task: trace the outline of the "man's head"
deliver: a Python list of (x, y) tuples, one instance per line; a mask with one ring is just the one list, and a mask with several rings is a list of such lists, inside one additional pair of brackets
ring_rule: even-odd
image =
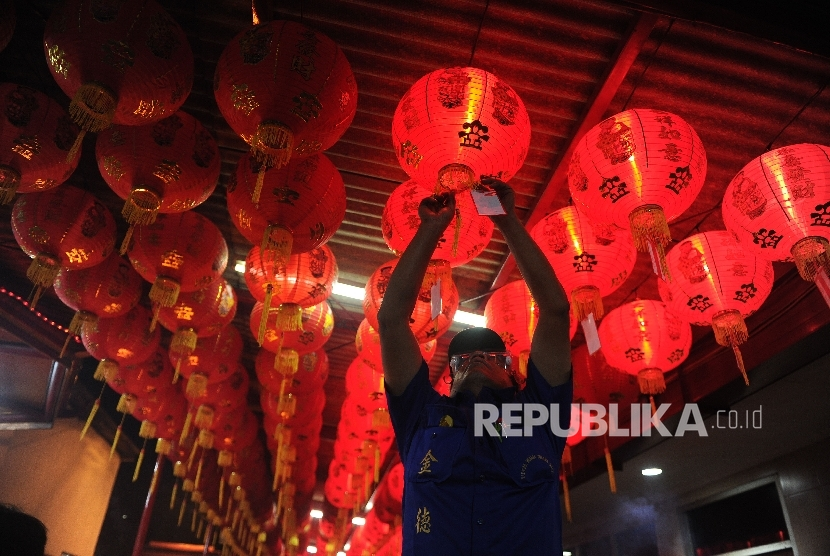
[(0, 554), (13, 554), (19, 556), (43, 556), (47, 540), (47, 530), (43, 523), (38, 519), (10, 505), (0, 504)]
[(514, 386), (516, 382), (510, 369), (510, 357), (502, 340), (496, 332), (487, 328), (476, 327), (467, 329), (457, 334), (451, 341), (448, 348), (448, 357), (452, 382), (450, 395), (454, 396), (459, 390), (466, 389), (477, 395), (483, 386), (498, 389)]

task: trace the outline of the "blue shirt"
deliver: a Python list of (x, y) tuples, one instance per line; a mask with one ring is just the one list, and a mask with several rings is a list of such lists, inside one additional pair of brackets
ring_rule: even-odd
[(501, 408), (501, 403), (559, 403), (558, 417), (562, 431), (568, 429), (573, 391), (572, 380), (552, 388), (530, 360), (525, 388), (517, 392), (515, 388), (496, 390), (483, 387), (477, 400), (471, 393), (463, 391), (451, 398), (438, 394), (431, 386), (425, 362), (400, 397), (387, 394), (390, 413), (405, 474), (403, 502), (403, 555), (467, 555), (474, 556), (518, 554), (525, 556), (562, 554), (561, 529), (562, 524), (559, 497), (559, 466), (566, 439), (553, 435), (549, 425), (535, 427), (533, 437), (474, 435), (474, 403), (489, 403)]

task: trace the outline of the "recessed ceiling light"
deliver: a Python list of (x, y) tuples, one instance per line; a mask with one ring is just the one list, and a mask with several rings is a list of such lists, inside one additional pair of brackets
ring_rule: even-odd
[(322, 519), (324, 515), (322, 510), (316, 509), (312, 509), (310, 512), (310, 516), (311, 518), (315, 518)]
[(365, 509), (367, 512), (373, 508), (373, 503), (370, 499), (370, 501), (368, 501), (365, 507)]
[(563, 556), (572, 556), (572, 553), (569, 551), (563, 551)]
[(352, 518), (352, 524), (359, 526), (364, 526), (366, 521), (364, 517), (357, 516)]
[(237, 273), (244, 274), (246, 270), (246, 261), (244, 260), (237, 260), (235, 264), (234, 269)]
[(306, 552), (313, 554), (318, 552), (317, 547), (313, 545), (309, 545), (306, 550), (308, 551)]
[(642, 470), (642, 475), (647, 476), (656, 476), (661, 474), (662, 473), (662, 469), (658, 468), (646, 468)]

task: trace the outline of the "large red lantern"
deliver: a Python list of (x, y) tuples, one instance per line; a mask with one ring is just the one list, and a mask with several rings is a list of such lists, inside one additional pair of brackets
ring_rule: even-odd
[[(375, 329), (371, 326), (365, 317), (358, 327), (355, 337), (355, 344), (358, 355), (367, 365), (382, 366), (382, 359), (379, 335)], [(437, 344), (437, 340), (434, 339), (419, 345), (422, 357), (428, 365), (436, 353)]]
[(692, 341), (691, 326), (667, 310), (662, 302), (650, 300), (636, 300), (613, 309), (603, 320), (599, 328), (599, 335), (605, 360), (611, 365), (631, 375), (637, 376), (641, 393), (650, 396), (653, 404), (653, 396), (664, 392), (666, 388), (664, 374), (680, 365), (688, 356)]
[(727, 231), (711, 231), (694, 235), (682, 241), (667, 254), (667, 262), (675, 278), (669, 283), (658, 281), (660, 295), (669, 310), (681, 318), (696, 325), (712, 325), (718, 345), (732, 347), (745, 382), (749, 384), (739, 346), (747, 340), (748, 334), (744, 318), (754, 313), (765, 301), (773, 287), (774, 273), (771, 263), (755, 256)]
[(798, 144), (769, 151), (754, 159), (743, 168), (727, 187), (722, 206), (723, 218), (728, 230), (734, 233), (747, 250), (766, 260), (779, 261), (794, 259), (800, 275), (807, 281), (817, 281), (818, 275), (823, 272), (825, 284), (830, 276), (830, 258), (828, 254), (830, 235), (830, 147), (814, 144)]
[[(450, 327), (459, 303), (457, 288), (452, 280), (449, 265), (443, 261), (430, 261), (426, 274), (423, 280), (416, 304), (410, 319), (410, 327), (419, 343), (424, 343), (441, 336)], [(390, 278), (397, 264), (397, 260), (393, 260), (379, 267), (370, 277), (366, 285), (363, 306), (365, 316), (371, 326), (377, 330), (378, 326), (377, 314), (382, 302)], [(436, 294), (440, 292), (440, 303), (437, 297), (433, 300), (433, 286)]]
[(170, 350), (170, 358), (177, 371), (188, 379), (187, 389), (192, 390), (195, 396), (201, 395), (208, 384), (219, 382), (230, 377), (232, 371), (238, 367), (243, 348), (243, 339), (233, 324), (229, 323), (221, 329), (219, 333), (213, 336), (199, 338), (193, 351), (187, 355)]
[(328, 377), (329, 367), (328, 357), (325, 350), (314, 351), (300, 356), (297, 371), (292, 374), (287, 372), (276, 363), (277, 354), (265, 349), (260, 349), (255, 360), (255, 370), (260, 383), (267, 389), (273, 392), (289, 392), (299, 395), (306, 394), (323, 387)]
[(173, 375), (173, 370), (166, 351), (158, 348), (149, 358), (142, 362), (120, 365), (116, 371), (107, 377), (107, 384), (117, 392), (121, 394), (128, 394), (134, 396), (145, 396), (170, 387)]
[(637, 253), (630, 233), (613, 225), (593, 224), (573, 206), (568, 206), (547, 215), (532, 228), (531, 235), (547, 257), (565, 291), (569, 294), (575, 318), (580, 322), (593, 314), (596, 321), (602, 318), (604, 311), (601, 298), (614, 292), (622, 285), (631, 272), (636, 262)]
[(122, 244), (122, 254), (126, 252), (134, 226), (154, 223), (158, 213), (176, 213), (191, 209), (205, 201), (214, 191), (220, 172), (220, 157), (215, 140), (196, 118), (181, 110), (152, 125), (136, 126), (115, 125), (99, 134), (96, 143), (96, 157), (101, 175), (113, 191), (126, 201), (121, 213), (131, 226)]
[(129, 253), (129, 260), (142, 277), (153, 284), (149, 295), (157, 310), (161, 307), (173, 307), (180, 292), (192, 292), (206, 287), (218, 279), (227, 267), (228, 253), (227, 244), (215, 224), (200, 214), (189, 211), (176, 214), (160, 215), (155, 222), (142, 228), (141, 233), (134, 237)]
[(185, 393), (185, 397), (189, 400), (191, 407), (179, 442), (183, 444), (190, 432), (191, 420), (199, 429), (206, 429), (210, 428), (216, 415), (232, 410), (246, 403), (250, 381), (246, 369), (240, 365), (227, 379), (213, 384), (208, 384), (202, 393), (193, 391)]
[[(485, 326), (498, 333), (511, 353), (519, 357), (520, 370), (526, 377), (526, 366), (530, 354), (531, 342), (539, 316), (539, 309), (532, 297), (526, 284), (523, 280), (517, 280), (499, 288), (489, 298), (485, 306), (484, 312)], [(569, 334), (572, 339), (576, 331), (577, 322), (572, 312), (568, 314), (570, 318)]]
[(158, 348), (160, 340), (160, 329), (150, 332), (149, 325), (152, 319), (152, 313), (138, 304), (125, 315), (108, 319), (104, 322), (96, 321), (81, 329), (81, 340), (90, 355), (99, 360), (99, 364), (95, 374), (96, 379), (103, 380), (121, 364), (133, 364), (147, 360)]
[(470, 67), (455, 67), (434, 71), (420, 78), (401, 99), (393, 116), (392, 131), (392, 145), (401, 166), (408, 175), (426, 187), (438, 191), (458, 191), (469, 189), (482, 175), (495, 176), (507, 182), (523, 164), (529, 148), (531, 132), (528, 114), (521, 100), (511, 87), (490, 72)]
[[(332, 334), (334, 327), (334, 318), (331, 308), (326, 301), (319, 304), (302, 309), (302, 328), (295, 331), (282, 331), (276, 327), (277, 309), (271, 308), (267, 322), (262, 348), (281, 355), (281, 365), (288, 364), (295, 370), (298, 363), (298, 356), (318, 350), (322, 347)], [(256, 302), (250, 316), (250, 326), (253, 334), (257, 333), (262, 316), (263, 304)], [(289, 358), (291, 363), (285, 363)], [(292, 350), (296, 355), (291, 354)]]
[(99, 317), (107, 319), (123, 315), (136, 306), (142, 293), (143, 281), (126, 260), (113, 252), (104, 262), (88, 269), (60, 272), (55, 282), (55, 290), (58, 296), (67, 306), (76, 311), (69, 326), (70, 335), (79, 334), (84, 324), (96, 321)]
[(207, 338), (216, 335), (234, 319), (238, 305), (235, 291), (223, 277), (204, 288), (192, 292), (182, 293), (172, 307), (161, 308), (158, 314), (158, 320), (166, 329), (174, 333), (170, 346), (170, 351), (181, 357), (188, 357), (196, 347), (198, 338)]
[(103, 262), (112, 252), (115, 239), (115, 222), (111, 214), (97, 198), (80, 188), (68, 185), (63, 187), (19, 197), (12, 208), (12, 229), (15, 239), (26, 254), (34, 258), (26, 274), (37, 288), (33, 304), (37, 301), (42, 290), (51, 286), (61, 269), (72, 270), (86, 269)]
[[(217, 105), (230, 126), (251, 148), (251, 153), (260, 164), (262, 173), (271, 167), (282, 168), (292, 159), (301, 159), (328, 149), (342, 136), (354, 117), (357, 105), (357, 87), (349, 64), (339, 47), (329, 38), (299, 23), (288, 21), (271, 21), (239, 33), (225, 48), (217, 63), (214, 89)], [(258, 201), (258, 194), (252, 200)]]
[(656, 272), (668, 278), (663, 249), (671, 240), (668, 224), (691, 206), (703, 185), (707, 168), (706, 156), (702, 143), (693, 128), (679, 116), (659, 110), (633, 109), (616, 114), (595, 126), (579, 141), (570, 162), (568, 177), (571, 195), (580, 207), (593, 221), (614, 224), (632, 232), (637, 250), (651, 252)]
[(302, 160), (297, 160), (278, 170), (272, 170), (265, 174), (262, 198), (255, 202), (251, 200), (260, 166), (248, 155), (241, 156), (227, 189), (227, 203), (232, 222), (246, 239), (272, 255), (277, 265), (287, 264), (288, 255), (306, 252), (325, 243), (337, 230), (345, 216), (346, 204), (345, 186), (341, 175), (332, 162), (322, 153)]
[[(464, 192), (456, 195), (456, 209), (455, 224), (447, 227), (430, 259), (445, 260), (453, 267), (465, 264), (480, 254), (490, 242), (495, 225), (488, 217), (479, 215), (469, 192)], [(412, 179), (397, 187), (388, 198), (382, 215), (381, 228), (384, 239), (395, 255), (400, 256), (412, 240), (421, 222), (418, 212), (420, 201), (431, 194)]]
[(29, 193), (53, 188), (67, 180), (74, 171), (80, 157), (79, 153), (67, 160), (67, 155), (79, 131), (59, 104), (41, 92), (23, 86), (4, 82), (0, 87), (0, 97), (5, 117), (0, 117), (0, 152), (5, 153), (0, 161), (0, 203), (5, 204), (12, 200), (16, 192)]
[(69, 108), (70, 117), (83, 130), (73, 148), (77, 149), (84, 132), (100, 132), (112, 123), (137, 126), (149, 124), (175, 112), (184, 102), (192, 87), (194, 67), (192, 53), (184, 32), (156, 1), (151, 0), (138, 4), (67, 0), (52, 11), (44, 33), (44, 49), (50, 70), (58, 85), (72, 99)]
[[(278, 306), (275, 328), (282, 330), (296, 330), (301, 327), (302, 309), (323, 302), (330, 296), (332, 287), (337, 278), (337, 265), (334, 255), (328, 247), (324, 245), (304, 253), (292, 255), (284, 266), (278, 265), (269, 252), (263, 253), (259, 246), (253, 246), (246, 259), (245, 282), (256, 300), (264, 303), (263, 315), (270, 315), (272, 303)], [(257, 338), (260, 346), (264, 340), (266, 321), (261, 320)]]

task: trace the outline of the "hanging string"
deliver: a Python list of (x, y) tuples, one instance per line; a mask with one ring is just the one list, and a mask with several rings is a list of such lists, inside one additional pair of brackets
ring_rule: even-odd
[(629, 103), (640, 82), (650, 67), (668, 34), (672, 27), (675, 20), (673, 17), (669, 22), (669, 24), (662, 36), (661, 36), (657, 45), (639, 76), (635, 80), (631, 90), (623, 106), (621, 111), (625, 111)]
[(470, 58), (468, 64), (469, 67), (472, 67), (473, 60), (476, 50), (478, 41), (489, 6), (489, 0), (486, 0), (485, 6), (477, 29), (472, 46)]

